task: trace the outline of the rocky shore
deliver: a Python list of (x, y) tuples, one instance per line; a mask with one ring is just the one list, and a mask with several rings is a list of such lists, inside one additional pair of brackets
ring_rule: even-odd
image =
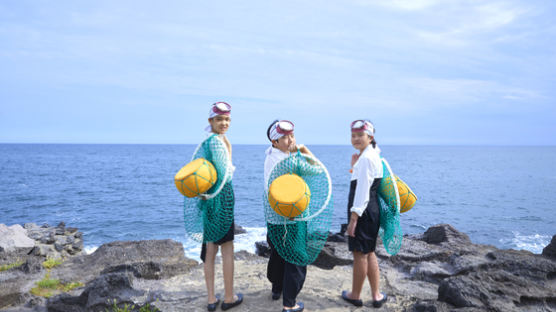
[[(93, 254), (84, 254), (82, 236), (78, 229), (66, 227), (63, 223), (55, 227), (31, 224), (7, 226), (0, 224), (0, 311), (115, 311), (114, 307), (134, 306), (133, 311), (206, 311), (206, 298), (202, 265), (196, 261), (185, 257), (182, 244), (171, 240), (117, 241), (102, 245)], [(381, 289), (389, 295), (389, 301), (379, 310), (386, 311), (556, 311), (556, 234), (541, 256), (527, 251), (501, 250), (489, 245), (473, 244), (467, 235), (446, 224), (441, 224), (430, 228), (422, 234), (405, 236), (401, 250), (394, 256), (388, 255), (379, 243), (377, 250), (381, 272)], [(351, 258), (342, 234), (333, 234), (318, 258), (308, 269), (307, 279), (298, 300), (305, 302), (306, 311), (373, 311), (368, 283), (364, 288), (364, 307), (356, 308), (344, 303), (340, 297), (341, 290), (351, 288)], [(266, 274), (265, 242), (257, 242), (257, 251), (262, 256), (241, 252), (236, 253), (235, 276), (235, 290), (244, 294), (245, 302), (235, 311), (281, 311), (281, 300), (272, 302)], [(223, 294), (221, 270), (217, 269), (217, 293)]]

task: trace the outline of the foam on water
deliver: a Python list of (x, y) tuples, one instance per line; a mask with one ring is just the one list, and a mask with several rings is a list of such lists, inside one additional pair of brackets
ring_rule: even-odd
[(97, 250), (98, 248), (98, 246), (85, 246), (83, 250), (86, 255), (87, 253), (87, 255), (91, 254)]
[(513, 233), (514, 237), (509, 239), (500, 239), (500, 242), (505, 245), (509, 245), (509, 248), (527, 250), (532, 252), (538, 254), (542, 253), (543, 248), (549, 244), (551, 237), (547, 235), (534, 234), (532, 235), (522, 235), (518, 232), (514, 231)]
[[(255, 242), (260, 241), (266, 240), (266, 227), (244, 227), (247, 233), (241, 234), (236, 234), (234, 238), (234, 251), (237, 252), (243, 250), (255, 254)], [(199, 242), (187, 238), (181, 243), (183, 244), (186, 257), (199, 261), (200, 261), (201, 245)], [(220, 250), (218, 254), (220, 256)]]

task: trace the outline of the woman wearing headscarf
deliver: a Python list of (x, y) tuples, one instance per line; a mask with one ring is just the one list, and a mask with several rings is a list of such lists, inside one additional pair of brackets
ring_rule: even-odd
[(380, 224), (380, 209), (377, 192), (383, 176), (383, 169), (379, 149), (375, 140), (375, 128), (369, 120), (357, 120), (351, 123), (351, 142), (353, 146), (360, 153), (353, 154), (351, 162), (352, 172), (348, 202), (348, 225), (347, 229), (349, 250), (352, 252), (354, 260), (353, 267), (352, 287), (351, 292), (342, 291), (342, 299), (356, 306), (362, 306), (361, 293), (365, 279), (369, 279), (374, 307), (381, 307), (387, 299), (386, 294), (381, 293), (379, 289), (380, 273), (375, 251)]
[[(215, 198), (202, 201), (201, 205), (205, 205), (204, 209), (208, 211), (208, 223), (203, 225), (205, 241), (202, 246), (201, 257), (204, 263), (204, 274), (208, 297), (207, 311), (215, 311), (221, 299), (215, 295), (215, 258), (219, 248), (221, 248), (225, 294), (224, 299), (221, 305), (221, 310), (227, 310), (242, 303), (243, 299), (243, 295), (239, 293), (234, 295), (233, 288), (234, 262), (234, 245), (233, 247), (234, 233), (233, 208), (235, 200), (230, 175), (219, 194)], [(221, 140), (224, 144), (229, 155), (229, 165), (232, 172), (234, 168), (231, 164), (232, 154), (232, 147), (229, 141), (225, 135), (229, 128), (231, 123), (231, 106), (225, 102), (217, 102), (211, 106), (208, 119), (209, 125), (206, 129), (215, 139)], [(219, 223), (219, 219), (226, 218), (225, 222), (229, 227), (220, 231), (218, 235), (208, 235), (207, 231), (209, 226)], [(228, 211), (224, 212), (225, 216), (212, 214), (211, 209), (211, 205), (217, 205), (231, 207)], [(210, 151), (211, 156), (217, 151)], [(206, 159), (212, 162), (214, 159)]]
[[(292, 312), (300, 312), (304, 310), (304, 306), (303, 302), (296, 302), (296, 299), (303, 286), (306, 275), (306, 266), (297, 265), (287, 261), (280, 255), (267, 234), (267, 238), (271, 251), (267, 267), (267, 277), (272, 285), (272, 300), (278, 300), (282, 294), (283, 300), (283, 311)], [(298, 151), (304, 154), (312, 156), (312, 154), (308, 148), (303, 145), (296, 145), (294, 133), (294, 126), (292, 122), (285, 120), (274, 120), (267, 129), (267, 137), (272, 144), (265, 152), (266, 156), (264, 166), (264, 181), (265, 191), (268, 192), (268, 184), (273, 168), (280, 162), (290, 156), (290, 154)], [(267, 224), (268, 227), (277, 226), (282, 225)]]

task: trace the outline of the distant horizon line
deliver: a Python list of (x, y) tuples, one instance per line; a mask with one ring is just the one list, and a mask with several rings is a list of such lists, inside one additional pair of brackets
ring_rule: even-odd
[[(0, 145), (197, 145), (200, 143), (89, 143), (47, 142), (0, 142)], [(507, 144), (461, 144), (457, 143), (445, 144), (400, 144), (394, 143), (392, 144), (378, 144), (381, 146), (427, 146), (450, 147), (476, 147), (480, 146), (513, 147), (556, 147), (556, 144), (517, 144), (513, 145)], [(303, 145), (320, 146), (351, 146), (351, 144), (321, 144), (317, 143), (313, 144), (309, 143)], [(261, 146), (267, 146), (270, 144), (252, 143), (233, 143), (232, 145)]]

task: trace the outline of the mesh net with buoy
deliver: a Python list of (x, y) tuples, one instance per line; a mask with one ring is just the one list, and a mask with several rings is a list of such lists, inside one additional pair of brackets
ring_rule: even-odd
[(382, 158), (383, 172), (383, 176), (378, 191), (379, 202), (381, 209), (379, 234), (383, 242), (383, 246), (389, 254), (394, 255), (398, 252), (401, 247), (403, 238), (403, 232), (400, 223), (400, 214), (409, 210), (413, 207), (417, 199), (416, 195), (413, 192), (402, 180), (393, 173), (386, 159)]
[(194, 240), (201, 242), (215, 242), (222, 238), (228, 231), (233, 221), (235, 200), (231, 178), (232, 174), (232, 166), (228, 151), (224, 143), (216, 134), (212, 134), (199, 145), (193, 154), (192, 161), (178, 172), (175, 178), (176, 186), (184, 196), (184, 221), (186, 233)]
[(268, 192), (264, 192), (263, 199), (269, 239), (276, 250), (285, 261), (298, 265), (307, 265), (313, 262), (318, 256), (328, 237), (333, 210), (331, 198), (331, 181), (328, 172), (324, 166), (317, 158), (297, 152), (293, 154), (276, 164), (272, 170), (268, 182)]

